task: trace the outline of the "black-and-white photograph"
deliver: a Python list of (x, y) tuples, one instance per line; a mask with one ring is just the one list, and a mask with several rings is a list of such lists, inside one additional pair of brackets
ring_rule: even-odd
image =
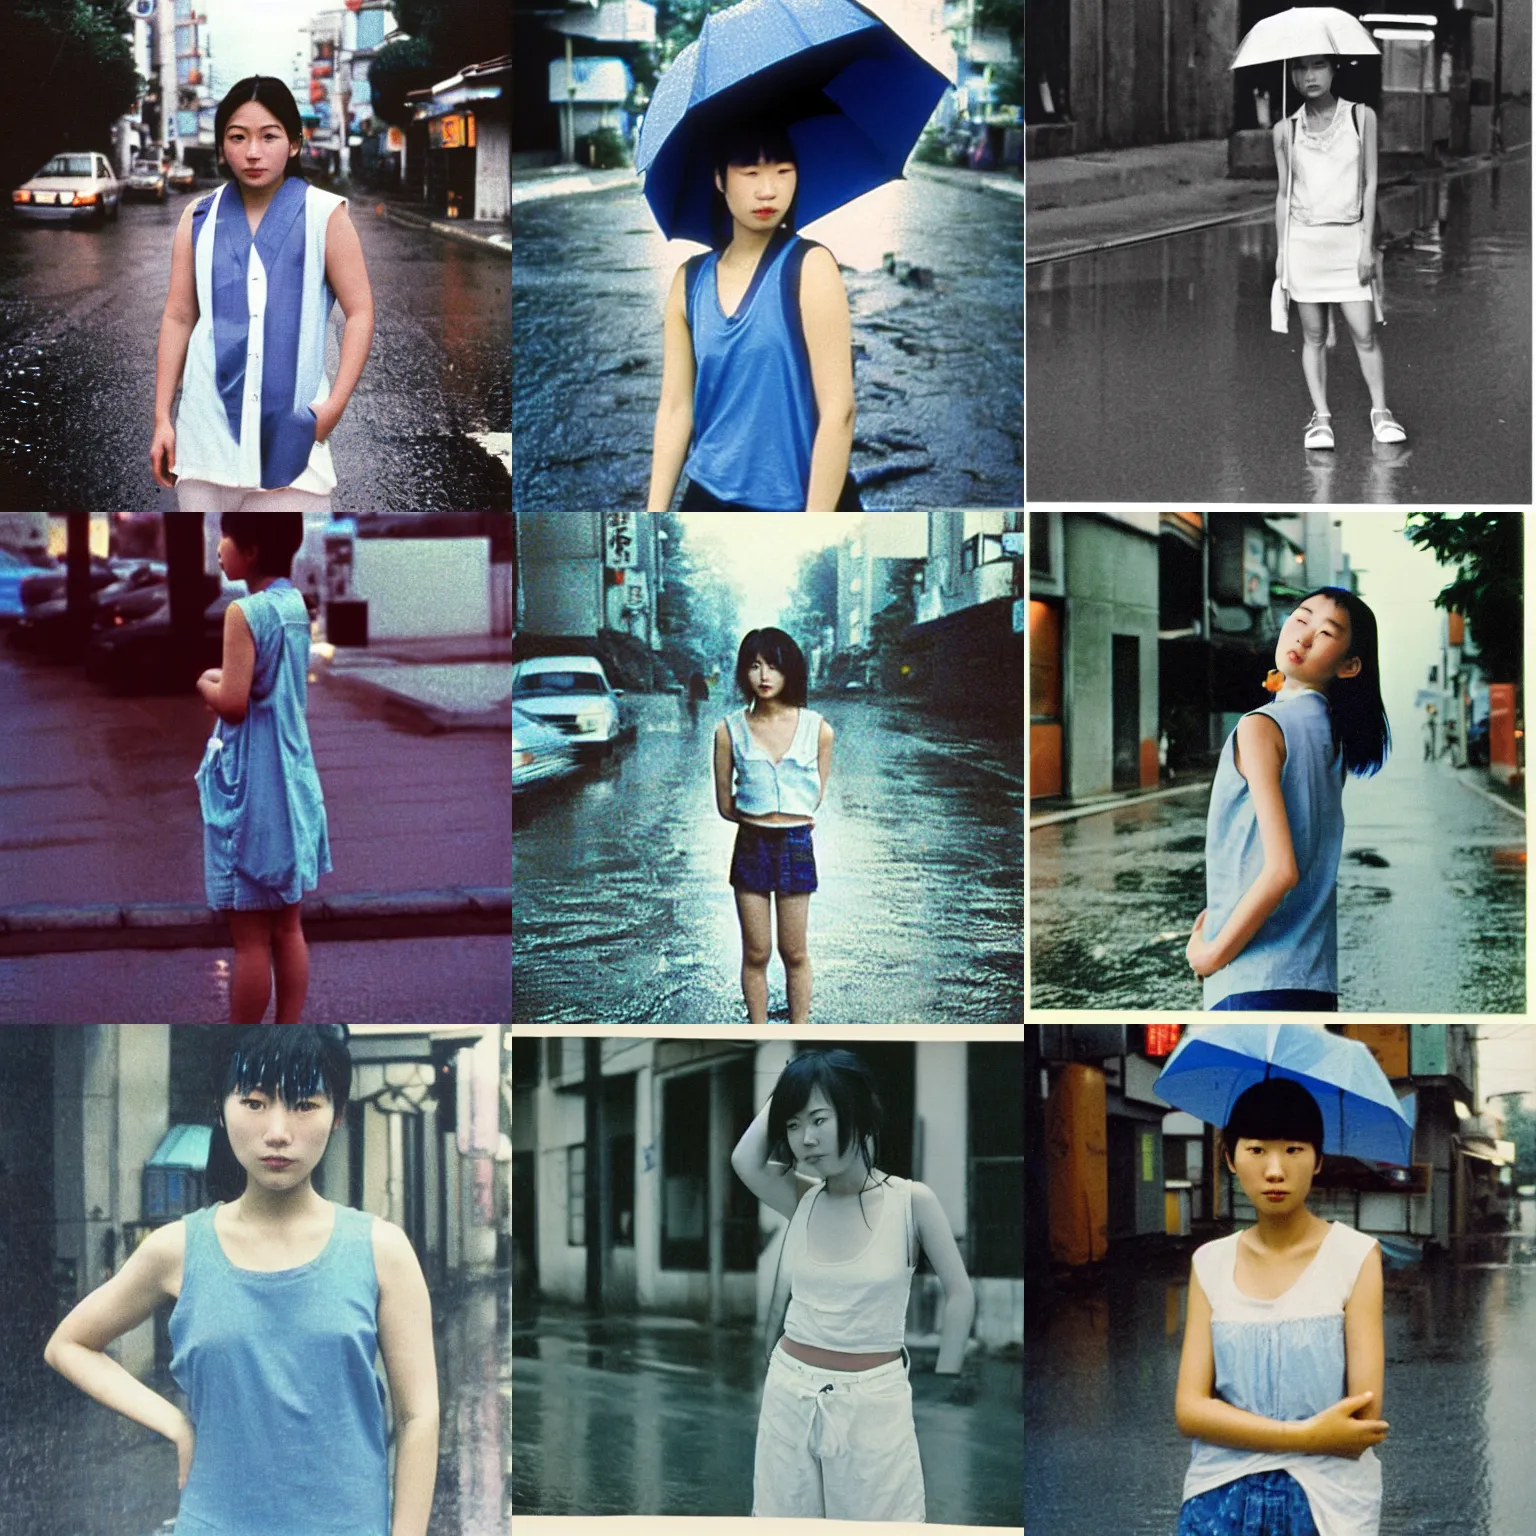
[(1110, 0), (1029, 8), (1026, 303), (1028, 496), (1031, 502), (1529, 503), (1531, 498), (1531, 8), (1504, 0), (1290, 7), (1289, 0), (1206, 0), (1157, 12)]
[(776, 1517), (1020, 1528), (1023, 1486), (1023, 1057), (1019, 1041), (901, 1040), (868, 1028), (847, 1039), (723, 1039), (719, 1030), (677, 1038), (542, 1036), (514, 1028), (512, 1043), (513, 1170), (512, 1501), (513, 1516)]

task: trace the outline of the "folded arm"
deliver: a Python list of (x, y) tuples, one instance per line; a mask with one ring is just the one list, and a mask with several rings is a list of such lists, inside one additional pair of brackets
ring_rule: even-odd
[(256, 657), (254, 639), (247, 620), (237, 604), (231, 603), (225, 613), (223, 667), (206, 671), (198, 679), (197, 688), (204, 701), (226, 724), (240, 724), (247, 715)]

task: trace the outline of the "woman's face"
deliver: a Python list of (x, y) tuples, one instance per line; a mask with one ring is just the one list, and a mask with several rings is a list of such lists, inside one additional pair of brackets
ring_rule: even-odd
[(222, 152), (241, 185), (256, 188), (270, 187), (282, 181), (288, 160), (299, 153), (299, 146), (290, 141), (281, 123), (269, 110), (257, 101), (243, 103), (226, 123)]
[(1315, 56), (1296, 60), (1292, 64), (1292, 79), (1294, 87), (1304, 98), (1314, 99), (1331, 91), (1335, 71), (1331, 59), (1326, 56)]
[(1258, 1211), (1283, 1214), (1292, 1211), (1305, 1202), (1316, 1174), (1317, 1158), (1311, 1143), (1280, 1139), (1241, 1138), (1228, 1158), (1247, 1197)]
[[(223, 1103), (224, 1120), (235, 1156), (252, 1180), (271, 1190), (285, 1190), (303, 1182), (323, 1158), (334, 1126), (333, 1102), (323, 1090), (289, 1105), (280, 1098), (254, 1088), (245, 1094), (231, 1093)], [(267, 1159), (283, 1160), (284, 1167)]]
[(249, 580), (259, 574), (259, 551), (254, 547), (249, 550), (242, 550), (230, 535), (222, 535), (217, 552), (219, 565), (230, 581)]
[(794, 198), (797, 186), (797, 169), (792, 162), (761, 159), (754, 165), (728, 165), (723, 183), (717, 174), (716, 183), (722, 192), (734, 222), (750, 230), (772, 231), (782, 223)]
[(1313, 596), (1303, 601), (1285, 622), (1276, 645), (1275, 665), (1288, 679), (1311, 686), (1324, 688), (1337, 677), (1352, 677), (1360, 672), (1362, 664), (1359, 658), (1350, 654), (1352, 631), (1349, 613), (1344, 607), (1324, 596)]
[(785, 674), (760, 655), (752, 661), (747, 674), (749, 684), (757, 700), (764, 701), (779, 698), (782, 694), (785, 683)]
[(826, 1179), (849, 1168), (859, 1152), (851, 1139), (846, 1153), (839, 1154), (839, 1131), (837, 1113), (820, 1088), (814, 1088), (803, 1108), (786, 1120), (786, 1138), (799, 1170), (817, 1178)]

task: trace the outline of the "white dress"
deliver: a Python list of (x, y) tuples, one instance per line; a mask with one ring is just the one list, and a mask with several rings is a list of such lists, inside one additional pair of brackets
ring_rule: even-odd
[(1359, 281), (1358, 267), (1365, 230), (1362, 203), (1361, 160), (1363, 148), (1350, 103), (1338, 98), (1332, 116), (1317, 133), (1309, 126), (1304, 103), (1284, 124), (1291, 161), (1291, 188), (1286, 224), (1287, 239), (1286, 280), (1289, 297), (1299, 302), (1332, 303), (1371, 299), (1371, 287)]

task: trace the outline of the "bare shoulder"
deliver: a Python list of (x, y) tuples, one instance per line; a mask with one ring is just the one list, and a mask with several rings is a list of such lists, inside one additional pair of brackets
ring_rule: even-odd
[(179, 1298), (184, 1270), (186, 1247), (186, 1224), (182, 1218), (153, 1229), (134, 1250), (136, 1255), (141, 1254), (150, 1265), (165, 1294)]
[(1284, 736), (1280, 727), (1272, 717), (1259, 713), (1251, 713), (1242, 717), (1237, 728), (1238, 743), (1246, 750), (1251, 752), (1267, 746), (1283, 756)]
[(834, 729), (824, 716), (820, 719), (819, 734), (819, 741), (824, 744), (829, 744), (834, 740), (835, 734)]
[(837, 260), (826, 247), (816, 246), (807, 252), (803, 262), (801, 283), (802, 299), (824, 299), (836, 295), (844, 295), (845, 290)]
[(401, 1227), (381, 1217), (374, 1216), (372, 1230), (372, 1245), (376, 1270), (381, 1287), (398, 1278), (420, 1272), (419, 1262), (409, 1239)]

